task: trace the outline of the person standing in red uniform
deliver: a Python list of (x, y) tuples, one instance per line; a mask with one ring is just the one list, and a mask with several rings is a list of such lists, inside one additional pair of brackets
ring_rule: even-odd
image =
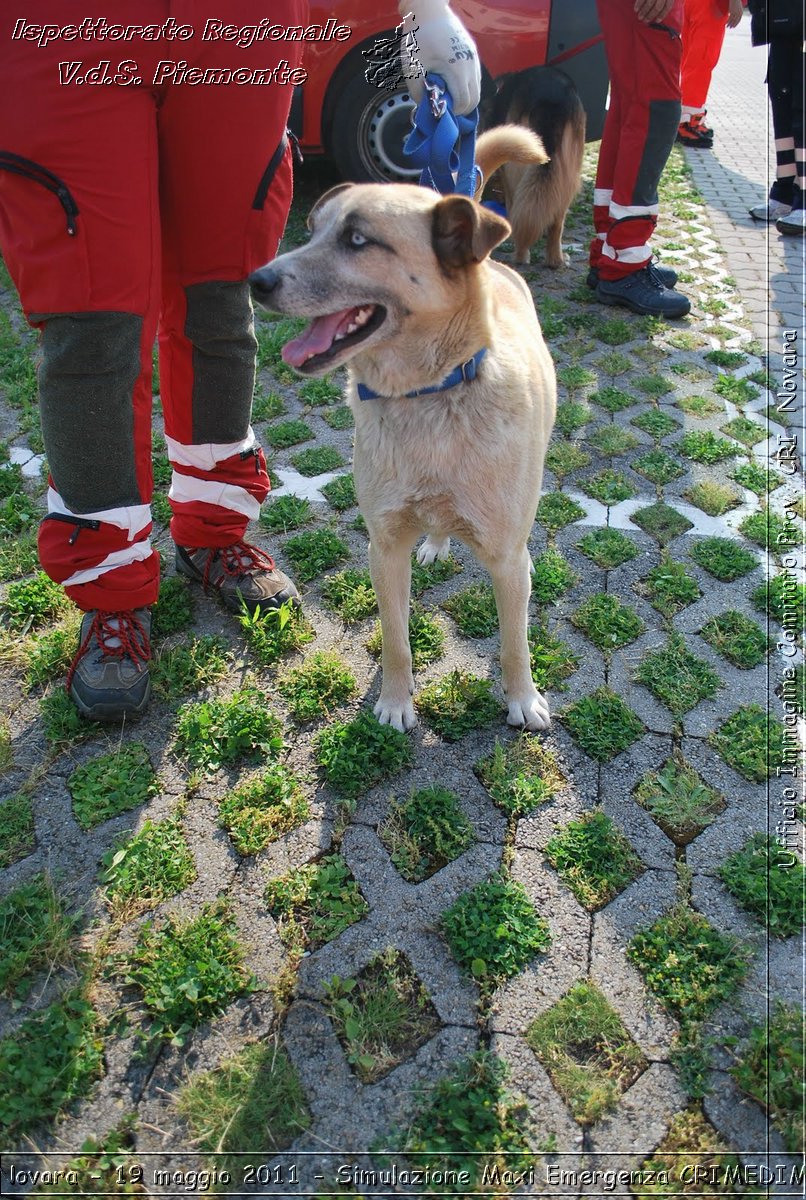
[(610, 100), (601, 145), (594, 192), (594, 225), (596, 234), (591, 244), (588, 282), (601, 303), (623, 305), (637, 312), (671, 318), (684, 317), (690, 310), (689, 300), (675, 289), (676, 273), (653, 264), (650, 241), (658, 215), (658, 184), (676, 136), (681, 114), (680, 83), (682, 0), (596, 0), (610, 73)]
[(734, 28), (740, 23), (744, 10), (742, 0), (684, 0), (684, 17), (682, 33), (681, 96), (682, 105), (681, 120), (677, 136), (678, 143), (697, 148), (711, 148), (713, 144), (713, 130), (705, 125), (706, 103), (713, 72), (721, 54), (726, 28)]

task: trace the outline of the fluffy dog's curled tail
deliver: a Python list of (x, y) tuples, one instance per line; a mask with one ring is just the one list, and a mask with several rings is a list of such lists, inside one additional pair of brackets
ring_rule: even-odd
[(550, 161), (540, 137), (532, 131), (520, 125), (502, 125), (494, 128), (480, 135), (476, 144), (476, 162), (482, 172), (482, 182), (476, 193), (477, 200), (484, 189), (484, 184), (497, 169), (507, 163), (532, 164), (545, 164)]

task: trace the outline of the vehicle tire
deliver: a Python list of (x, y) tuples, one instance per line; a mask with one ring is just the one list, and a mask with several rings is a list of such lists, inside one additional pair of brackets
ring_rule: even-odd
[(357, 63), (355, 73), (336, 96), (328, 124), (330, 132), (328, 150), (344, 178), (360, 183), (416, 183), (420, 176), (418, 168), (409, 166), (403, 153), (403, 144), (411, 129), (411, 116), (415, 105), (408, 92), (400, 88), (394, 91), (379, 88), (365, 80)]

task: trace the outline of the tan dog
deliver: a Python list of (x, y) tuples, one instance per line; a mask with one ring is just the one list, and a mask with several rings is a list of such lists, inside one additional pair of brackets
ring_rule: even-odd
[[(383, 640), (383, 683), (375, 712), (380, 721), (408, 731), (416, 722), (408, 625), (412, 549), (421, 533), (428, 535), (417, 555), (422, 564), (447, 556), (451, 534), (465, 542), (492, 576), (501, 632), (501, 667), (510, 723), (535, 731), (549, 725), (548, 705), (533, 684), (527, 638), (530, 562), (527, 544), (539, 498), (545, 453), (555, 414), (555, 377), (528, 288), (515, 272), (487, 257), (510, 231), (507, 222), (463, 196), (444, 196), (414, 185), (339, 185), (319, 200), (309, 216), (310, 242), (282, 256), (250, 278), (256, 301), (283, 314), (313, 318), (309, 328), (284, 348), (283, 358), (305, 375), (321, 375), (340, 365), (349, 364), (347, 397), (355, 416), (354, 476), (358, 500), (370, 534), (370, 571), (379, 606)], [(409, 397), (408, 393), (436, 387), (485, 347), (475, 378), (429, 394)], [(505, 142), (491, 131), (478, 155), (495, 156)], [(358, 383), (370, 389), (379, 398), (359, 400)]]

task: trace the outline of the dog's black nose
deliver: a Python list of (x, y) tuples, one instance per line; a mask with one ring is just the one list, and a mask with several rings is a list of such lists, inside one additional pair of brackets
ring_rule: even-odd
[(248, 280), (253, 298), (258, 303), (267, 305), (272, 295), (281, 282), (281, 274), (271, 266), (266, 266), (256, 271), (250, 275)]

